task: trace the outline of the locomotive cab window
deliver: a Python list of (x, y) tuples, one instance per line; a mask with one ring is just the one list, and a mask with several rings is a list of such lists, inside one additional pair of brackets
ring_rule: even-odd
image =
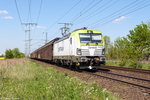
[(81, 33), (79, 34), (80, 40), (80, 42), (83, 43), (101, 43), (102, 41), (102, 35), (100, 34), (86, 33)]

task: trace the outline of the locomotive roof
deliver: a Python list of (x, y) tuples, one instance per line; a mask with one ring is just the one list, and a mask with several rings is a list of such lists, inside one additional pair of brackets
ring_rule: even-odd
[(92, 31), (94, 33), (103, 33), (98, 30), (89, 29), (85, 28), (81, 28), (81, 29), (74, 30), (71, 34), (80, 33), (87, 33), (88, 31)]
[(88, 29), (84, 27), (84, 28), (74, 30), (74, 31), (64, 36), (55, 42), (56, 43), (60, 42), (70, 37), (71, 36), (72, 36), (79, 33), (86, 33), (91, 32), (95, 34), (99, 33), (103, 33), (97, 30)]

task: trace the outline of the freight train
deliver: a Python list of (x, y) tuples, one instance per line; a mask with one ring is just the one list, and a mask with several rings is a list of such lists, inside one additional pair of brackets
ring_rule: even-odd
[(105, 55), (104, 57), (105, 50), (105, 46), (104, 39), (101, 32), (97, 30), (94, 30), (85, 28), (81, 28), (74, 31), (69, 34), (66, 35), (61, 38), (56, 38), (52, 40), (51, 41), (40, 48), (36, 50), (30, 54), (30, 58), (35, 59), (50, 61), (52, 63), (54, 63), (60, 65), (64, 65), (78, 69), (99, 69), (100, 65), (101, 64), (105, 64), (106, 60)]

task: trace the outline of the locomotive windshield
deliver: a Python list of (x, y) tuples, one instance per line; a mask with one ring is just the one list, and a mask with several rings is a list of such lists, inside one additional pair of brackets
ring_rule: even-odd
[(101, 34), (87, 33), (81, 33), (83, 34), (79, 34), (80, 38), (80, 42), (83, 43), (101, 43), (102, 41), (102, 35)]

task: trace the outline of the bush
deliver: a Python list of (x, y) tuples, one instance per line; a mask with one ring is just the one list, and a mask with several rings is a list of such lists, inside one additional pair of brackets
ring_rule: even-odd
[(126, 64), (126, 60), (122, 60), (119, 62), (119, 66), (125, 66)]
[(5, 52), (5, 58), (8, 59), (14, 58), (13, 54), (11, 49), (7, 50)]
[(20, 52), (18, 48), (14, 48), (12, 51), (14, 58), (20, 58)]
[(25, 57), (24, 53), (20, 52), (18, 48), (14, 48), (14, 49), (11, 50), (11, 49), (5, 51), (5, 57), (6, 59), (17, 58), (21, 58)]
[(134, 68), (142, 68), (142, 64), (136, 61), (132, 61), (134, 60), (130, 61), (129, 62), (129, 67)]

